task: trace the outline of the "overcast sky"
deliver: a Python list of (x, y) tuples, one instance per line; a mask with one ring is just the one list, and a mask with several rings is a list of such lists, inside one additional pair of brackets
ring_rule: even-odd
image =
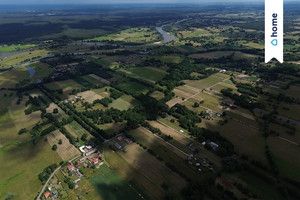
[(58, 0), (0, 0), (0, 4), (97, 4), (95, 3), (100, 4), (106, 3), (104, 4), (111, 3), (187, 3), (192, 2), (190, 3), (205, 2), (264, 2), (264, 0), (108, 0)]

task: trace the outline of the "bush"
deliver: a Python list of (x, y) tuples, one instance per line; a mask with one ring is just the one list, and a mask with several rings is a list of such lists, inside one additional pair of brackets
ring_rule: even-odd
[(26, 128), (22, 128), (18, 133), (20, 135), (28, 131), (27, 130)]
[(54, 144), (52, 147), (52, 150), (55, 151), (57, 150), (57, 145)]

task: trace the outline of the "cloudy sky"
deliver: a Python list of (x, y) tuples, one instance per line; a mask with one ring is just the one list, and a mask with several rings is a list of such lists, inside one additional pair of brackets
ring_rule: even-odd
[(205, 2), (264, 2), (264, 0), (108, 0), (58, 0), (0, 0), (0, 4), (81, 4), (86, 3), (84, 4), (107, 3), (187, 3), (192, 2), (190, 3)]

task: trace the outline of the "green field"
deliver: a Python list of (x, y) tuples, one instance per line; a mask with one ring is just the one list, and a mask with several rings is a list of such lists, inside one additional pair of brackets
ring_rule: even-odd
[(88, 180), (90, 181), (90, 182), (100, 195), (103, 199), (116, 200), (131, 199), (129, 200), (141, 199), (136, 191), (132, 189), (128, 183), (127, 183), (118, 175), (108, 167), (106, 165), (102, 165), (99, 170), (99, 173), (95, 176)]
[(159, 34), (154, 30), (147, 28), (129, 28), (131, 29), (127, 29), (115, 34), (110, 34), (106, 36), (97, 37), (90, 40), (95, 41), (117, 41), (135, 43), (150, 43), (155, 42), (160, 40), (161, 38), (160, 34)]
[(130, 108), (134, 107), (134, 104), (136, 104), (136, 101), (132, 96), (128, 95), (123, 95), (123, 96), (115, 100), (110, 104), (109, 103), (109, 108), (114, 108), (120, 110), (128, 110)]
[(4, 199), (7, 194), (13, 194), (15, 199), (19, 199), (30, 200), (37, 196), (38, 192), (43, 186), (38, 178), (38, 174), (45, 168), (54, 163), (58, 164), (61, 160), (57, 153), (52, 151), (50, 146), (47, 141), (42, 140), (36, 145), (32, 145), (32, 141), (17, 143), (19, 142), (12, 143), (8, 143), (0, 148), (0, 199)]
[(111, 123), (98, 125), (99, 128), (105, 131), (106, 134), (110, 136), (115, 135), (118, 133), (119, 133), (120, 130), (125, 127), (126, 124), (122, 122), (117, 122), (119, 123)]
[(199, 54), (194, 54), (190, 55), (190, 57), (195, 58), (203, 58), (214, 59), (219, 58), (224, 56), (225, 57), (230, 55), (235, 52), (233, 51), (212, 51), (214, 52), (210, 52)]
[(81, 128), (83, 127), (76, 122), (77, 121), (72, 121), (71, 123), (66, 125), (65, 127), (75, 138), (78, 137), (80, 138), (83, 134), (87, 134), (88, 136), (88, 138), (90, 138), (94, 136), (90, 135), (90, 133), (83, 128)]
[(19, 81), (21, 81), (25, 79), (28, 79), (29, 81), (29, 75), (28, 70), (24, 67), (26, 66), (19, 66), (21, 67), (17, 67), (9, 71), (7, 71), (0, 73), (0, 88), (14, 88)]
[(262, 179), (249, 173), (245, 172), (243, 173), (239, 173), (238, 175), (239, 179), (247, 183), (247, 188), (248, 186), (249, 190), (255, 194), (257, 194), (259, 199), (265, 199), (280, 200), (279, 191), (274, 187), (266, 182)]
[(166, 74), (161, 72), (150, 68), (144, 67), (133, 67), (131, 68), (126, 68), (126, 71), (128, 71), (132, 73), (139, 78), (140, 77), (146, 78), (152, 80), (156, 82), (157, 81), (161, 80), (165, 75)]
[(146, 86), (140, 83), (136, 82), (122, 82), (124, 83), (117, 84), (116, 87), (117, 88), (129, 94), (136, 95), (142, 94), (142, 93), (144, 94), (148, 92), (148, 90)]
[(53, 69), (48, 65), (44, 63), (38, 62), (36, 63), (30, 64), (30, 65), (35, 71), (35, 75), (31, 78), (34, 83), (37, 79), (43, 80), (42, 79), (49, 76), (53, 71)]
[(29, 44), (27, 45), (16, 45), (4, 46), (0, 46), (0, 53), (8, 53), (12, 52), (19, 51), (31, 48), (35, 46), (36, 45)]
[(207, 78), (200, 80), (188, 80), (184, 81), (186, 84), (193, 87), (202, 89), (214, 86), (214, 85), (227, 79), (230, 77), (229, 75), (220, 73), (217, 73), (212, 75)]
[(70, 93), (73, 89), (80, 89), (85, 88), (80, 84), (71, 79), (67, 80), (61, 81), (57, 81), (45, 84), (45, 85), (48, 89), (55, 90), (61, 89), (63, 90), (63, 94), (60, 96), (64, 98), (68, 98), (68, 97)]
[(42, 49), (44, 50), (35, 50), (28, 52), (26, 52), (15, 55), (8, 56), (8, 57), (3, 59), (0, 64), (0, 68), (3, 68), (13, 66), (19, 64), (28, 60), (30, 60), (39, 57), (46, 56), (49, 52), (49, 51)]
[(161, 140), (154, 136), (154, 134), (150, 133), (146, 130), (142, 128), (139, 128), (129, 132), (134, 137), (136, 141), (142, 144), (148, 148), (153, 150), (156, 154), (163, 158), (164, 162), (169, 163), (170, 163), (178, 170), (182, 172), (183, 176), (193, 179), (197, 178), (198, 180), (202, 180), (206, 178), (207, 178), (208, 174), (205, 174), (205, 175), (197, 173), (197, 171), (193, 169), (185, 162), (184, 163), (184, 159), (175, 153), (173, 148), (168, 145), (164, 142), (161, 141)]
[(177, 32), (179, 33), (176, 35), (180, 35), (183, 38), (195, 37), (206, 36), (211, 35), (207, 30), (199, 28), (193, 28), (192, 30), (184, 31)]
[(267, 143), (270, 147), (270, 149), (275, 157), (275, 161), (278, 167), (281, 174), (285, 176), (289, 177), (298, 181), (300, 180), (300, 172), (299, 168), (300, 164), (300, 160), (298, 158), (299, 146), (291, 143), (287, 141), (283, 140), (278, 137), (269, 137), (267, 141)]
[(158, 100), (163, 99), (165, 97), (164, 93), (163, 93), (159, 91), (155, 91), (151, 93), (150, 96)]

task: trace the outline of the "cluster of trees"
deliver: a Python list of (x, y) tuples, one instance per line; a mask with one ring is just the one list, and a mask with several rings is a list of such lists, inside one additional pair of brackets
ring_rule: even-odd
[(123, 93), (119, 91), (112, 88), (108, 91), (110, 92), (110, 97), (114, 99), (117, 99), (123, 95)]
[(145, 121), (142, 125), (142, 126), (146, 128), (150, 131), (155, 134), (161, 135), (162, 134), (161, 130), (150, 125), (149, 123)]
[(205, 78), (210, 75), (217, 72), (217, 71), (210, 70), (206, 70), (206, 68), (204, 65), (192, 63), (188, 60), (184, 61), (179, 64), (168, 64), (169, 66), (169, 71), (168, 69), (169, 74), (164, 77), (159, 83), (162, 86), (166, 86), (168, 90), (168, 91), (172, 91), (174, 87), (184, 84), (180, 81), (187, 79), (193, 79), (193, 78), (190, 74), (193, 72), (204, 74), (205, 75), (198, 78)]
[(62, 127), (58, 130), (60, 130), (60, 132), (64, 134), (67, 138), (71, 144), (75, 145), (76, 141), (76, 138), (69, 133), (64, 127)]
[(273, 155), (270, 150), (269, 146), (266, 146), (265, 149), (266, 156), (271, 167), (271, 169), (275, 176), (278, 176), (279, 172), (279, 171), (275, 162), (274, 159)]
[(55, 103), (59, 105), (62, 110), (69, 114), (71, 118), (72, 118), (77, 122), (84, 128), (94, 136), (100, 141), (100, 140), (104, 141), (101, 135), (105, 132), (98, 127), (86, 117), (82, 114), (77, 112), (72, 105), (68, 104), (59, 103), (58, 95), (54, 93), (43, 85), (40, 85), (39, 89), (50, 99)]
[(98, 103), (102, 104), (104, 107), (108, 107), (111, 102), (112, 104), (112, 99), (110, 97), (106, 97), (106, 98), (94, 100), (93, 103), (93, 105), (96, 105)]
[(72, 178), (67, 177), (64, 181), (67, 185), (68, 183), (69, 189), (74, 189), (75, 187), (75, 185), (71, 179)]
[[(232, 155), (234, 152), (234, 147), (232, 143), (224, 137), (222, 136), (217, 132), (211, 131), (207, 129), (198, 127), (196, 124), (201, 122), (201, 118), (195, 113), (191, 111), (184, 106), (179, 104), (177, 104), (171, 108), (169, 112), (169, 114), (170, 114), (177, 118), (179, 123), (180, 123), (180, 126), (188, 130), (190, 135), (197, 141), (199, 142), (208, 141), (213, 141), (219, 145), (219, 146), (215, 152), (220, 156), (223, 157)], [(210, 146), (209, 145), (206, 147), (210, 149)]]
[(245, 108), (248, 109), (252, 110), (252, 109), (261, 107), (262, 106), (258, 103), (247, 94), (237, 95), (239, 94), (232, 93), (232, 89), (230, 88), (226, 88), (228, 89), (222, 89), (221, 92), (224, 96), (228, 96), (229, 97), (235, 101), (235, 104)]
[(264, 94), (268, 95), (270, 98), (275, 100), (284, 102), (289, 103), (295, 103), (300, 104), (300, 100), (293, 97), (290, 97), (282, 93), (277, 94), (277, 95), (265, 92)]
[(18, 134), (21, 135), (22, 135), (22, 134), (27, 132), (27, 129), (25, 128), (23, 128), (19, 130)]
[(44, 185), (49, 178), (50, 176), (55, 170), (58, 166), (57, 164), (53, 164), (49, 166), (43, 170), (43, 172), (38, 175), (39, 180), (41, 181), (43, 185)]
[(171, 108), (169, 112), (169, 114), (173, 115), (174, 117), (178, 118), (178, 123), (179, 121), (180, 126), (186, 129), (190, 130), (194, 127), (196, 123), (200, 123), (201, 122), (201, 118), (194, 112), (190, 110), (186, 107), (185, 106), (180, 104), (177, 104)]
[(300, 69), (300, 67), (296, 64), (286, 63), (278, 63), (274, 66), (276, 67), (272, 67), (261, 65), (259, 65), (256, 70), (256, 72), (260, 73), (260, 77), (268, 81), (276, 80), (279, 78), (279, 74), (292, 75), (294, 75), (298, 73)]
[(111, 109), (103, 110), (99, 110), (99, 109), (87, 111), (83, 112), (84, 115), (89, 118), (92, 119), (93, 123), (98, 124), (102, 124), (116, 122), (122, 122), (126, 119), (126, 115), (127, 111), (121, 111), (114, 108), (109, 108)]
[(28, 115), (35, 111), (40, 110), (42, 106), (41, 102), (40, 101), (41, 97), (40, 96), (36, 97), (35, 95), (35, 97), (29, 96), (29, 100), (25, 103), (25, 106), (28, 106), (30, 104), (32, 105), (24, 111), (26, 115)]
[(262, 88), (258, 87), (259, 86), (253, 87), (251, 84), (247, 83), (236, 83), (236, 87), (237, 86), (239, 92), (245, 94), (247, 94), (253, 97), (257, 97), (259, 93), (260, 94), (262, 92)]

